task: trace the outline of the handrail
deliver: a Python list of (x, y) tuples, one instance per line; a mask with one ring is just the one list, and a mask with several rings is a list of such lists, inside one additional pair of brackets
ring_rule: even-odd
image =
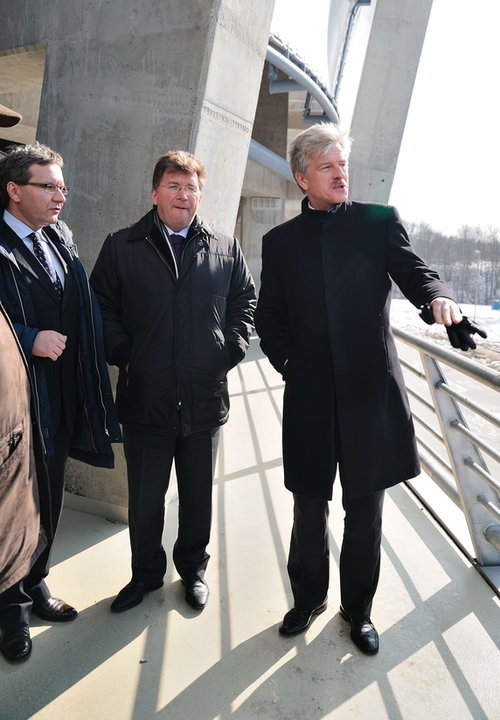
[[(421, 413), (413, 412), (421, 465), (432, 480), (463, 511), (476, 557), (471, 557), (437, 509), (413, 487), (411, 480), (407, 484), (418, 494), (420, 499), (467, 554), (476, 567), (500, 596), (500, 481), (494, 474), (499, 471), (500, 454), (484, 436), (486, 432), (496, 432), (500, 427), (500, 413), (492, 411), (495, 395), (491, 395), (491, 407), (486, 407), (445, 378), (444, 366), (465, 376), (477, 384), (500, 392), (500, 373), (483, 366), (471, 359), (394, 326), (393, 330), (396, 338), (419, 353), (421, 368), (405, 359), (401, 361), (402, 368), (417, 378), (407, 390), (414, 406), (417, 402), (427, 415), (437, 418), (439, 425), (438, 431)], [(470, 428), (462, 414), (461, 406), (466, 407), (472, 416), (481, 418), (480, 430)], [(486, 464), (481, 452), (485, 452), (496, 465), (492, 471)], [(449, 465), (444, 457), (447, 453)]]
[(496, 391), (500, 391), (500, 373), (483, 366), (446, 348), (438, 346), (422, 337), (413, 335), (410, 333), (399, 328), (393, 328), (395, 336), (407, 344), (425, 352), (429, 356), (444, 362), (449, 366), (464, 373), (469, 376), (477, 379), (481, 382), (491, 387)]

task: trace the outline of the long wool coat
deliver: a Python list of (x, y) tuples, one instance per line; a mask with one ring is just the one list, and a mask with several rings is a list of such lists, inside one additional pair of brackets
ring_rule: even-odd
[(52, 536), (48, 482), (43, 457), (40, 432), (36, 423), (34, 403), (30, 403), (30, 387), (28, 370), (14, 332), (0, 303), (0, 594), (27, 575), (37, 555), (44, 546), (47, 538)]
[(389, 321), (391, 277), (414, 306), (419, 307), (439, 296), (453, 297), (444, 283), (413, 251), (396, 210), (392, 207), (354, 202), (340, 205), (335, 213), (310, 210), (305, 197), (300, 215), (270, 231), (263, 239), (261, 289), (255, 318), (262, 349), (285, 380), (283, 416), (283, 458), (286, 487), (293, 492), (312, 497), (331, 499), (337, 463), (346, 497), (359, 497), (384, 489), (419, 474), (419, 467), (413, 425), (401, 370)]

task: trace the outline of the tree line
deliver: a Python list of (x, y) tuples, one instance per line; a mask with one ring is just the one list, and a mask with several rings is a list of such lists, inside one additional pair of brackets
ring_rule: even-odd
[(500, 229), (496, 228), (483, 229), (477, 226), (464, 226), (454, 235), (447, 235), (435, 230), (426, 223), (404, 223), (409, 232), (412, 245), (417, 253), (429, 266), (438, 271), (460, 302), (474, 304), (489, 304), (495, 300), (500, 300)]

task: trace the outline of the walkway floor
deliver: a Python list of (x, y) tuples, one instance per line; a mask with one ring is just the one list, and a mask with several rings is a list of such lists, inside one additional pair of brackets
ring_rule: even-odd
[[(342, 518), (338, 494), (331, 506), (332, 568), (329, 607), (303, 635), (284, 640), (276, 630), (290, 603), (286, 559), (291, 522), (291, 497), (283, 487), (280, 460), (281, 379), (259, 355), (255, 344), (245, 362), (231, 375), (232, 417), (223, 434), (214, 493), (213, 538), (209, 549), (212, 556), (207, 575), (212, 594), (205, 612), (197, 613), (185, 604), (179, 578), (170, 567), (164, 587), (148, 595), (140, 606), (120, 615), (110, 614), (109, 605), (116, 592), (129, 580), (129, 554), (127, 526), (74, 510), (65, 510), (56, 544), (50, 582), (53, 592), (78, 606), (80, 613), (75, 623), (50, 626), (35, 619), (32, 626), (33, 654), (29, 661), (18, 666), (0, 663), (0, 720), (258, 720), (427, 720), (442, 717), (457, 720), (500, 720), (500, 618), (498, 598), (402, 485), (388, 491), (385, 509), (382, 570), (373, 616), (381, 636), (381, 651), (375, 658), (362, 655), (350, 642), (347, 624), (339, 617), (338, 563)], [(167, 497), (165, 547), (170, 555), (175, 534), (177, 499), (174, 481)]]

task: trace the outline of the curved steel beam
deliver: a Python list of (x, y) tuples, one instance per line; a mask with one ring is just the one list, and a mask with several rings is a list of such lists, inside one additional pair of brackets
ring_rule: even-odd
[(321, 106), (329, 120), (334, 123), (339, 123), (339, 116), (335, 107), (327, 96), (309, 76), (286, 57), (268, 45), (266, 56), (268, 62), (281, 70), (305, 89)]
[(253, 161), (291, 182), (295, 182), (287, 161), (283, 157), (267, 148), (263, 145), (252, 139), (250, 143), (248, 158)]

